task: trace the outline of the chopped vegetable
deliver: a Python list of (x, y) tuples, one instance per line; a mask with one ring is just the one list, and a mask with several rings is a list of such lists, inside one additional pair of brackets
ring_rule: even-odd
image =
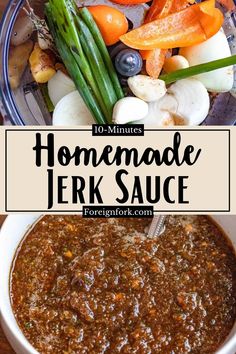
[(165, 59), (165, 60), (163, 68), (166, 73), (168, 73), (181, 69), (188, 68), (189, 66), (188, 60), (183, 56), (181, 55), (175, 55), (173, 56)]
[(65, 257), (68, 258), (72, 258), (73, 256), (72, 252), (69, 250), (67, 250), (64, 254)]
[(78, 91), (73, 91), (67, 95), (62, 98), (57, 104), (53, 113), (53, 125), (90, 125), (94, 123), (93, 118), (90, 112), (84, 102)]
[(163, 67), (167, 51), (166, 49), (155, 49), (150, 51), (149, 50), (149, 54), (146, 60), (146, 70), (148, 74), (149, 75), (153, 78), (157, 79), (159, 76)]
[(54, 106), (65, 96), (71, 92), (75, 91), (77, 89), (76, 88), (73, 81), (66, 75), (61, 71), (59, 70), (48, 82), (48, 90), (49, 96)]
[(103, 37), (105, 44), (109, 46), (114, 44), (119, 41), (119, 37), (124, 34), (128, 31), (128, 20), (122, 12), (117, 9), (104, 5), (98, 5), (96, 6), (92, 6), (88, 7), (88, 9), (92, 15)]
[(206, 0), (204, 2), (190, 6), (183, 10), (169, 15), (163, 18), (158, 19), (150, 23), (144, 25), (120, 37), (121, 41), (132, 48), (143, 50), (154, 49), (158, 48), (165, 49), (179, 47), (184, 47), (200, 43), (214, 35), (220, 28), (223, 22), (223, 15), (220, 10), (215, 8), (215, 0)]
[(168, 90), (168, 94), (171, 94), (176, 99), (177, 103), (177, 111), (174, 113), (178, 116), (182, 117), (187, 125), (197, 125), (201, 124), (206, 117), (209, 111), (210, 106), (210, 102), (209, 95), (206, 89), (203, 84), (199, 81), (193, 78), (189, 78), (187, 79), (179, 80), (179, 81), (171, 85)]
[(140, 53), (132, 49), (122, 49), (117, 55), (115, 59), (115, 66), (117, 71), (123, 76), (128, 77), (133, 76), (137, 74), (142, 70), (143, 63)]
[(171, 13), (179, 12), (185, 8), (189, 5), (190, 1), (186, 0), (153, 0), (152, 4), (145, 19), (145, 23), (148, 23), (153, 21), (159, 18), (162, 18), (166, 16)]
[(125, 97), (117, 102), (114, 108), (113, 113), (113, 122), (117, 124), (125, 124), (132, 121), (137, 120), (143, 119), (148, 113), (148, 104), (142, 100), (136, 97)]
[(128, 85), (133, 94), (137, 97), (147, 102), (155, 101), (159, 99), (166, 94), (166, 89), (165, 82), (161, 80), (151, 78), (151, 77), (144, 75), (138, 75), (132, 77), (128, 79)]
[(31, 71), (35, 81), (38, 83), (47, 83), (56, 73), (55, 66), (54, 68), (54, 63), (50, 55), (48, 54), (39, 47), (38, 43), (35, 43), (34, 48), (29, 58), (29, 60)]
[[(137, 123), (146, 125), (167, 126), (171, 125), (175, 125), (174, 112), (176, 112), (177, 108), (177, 101), (172, 95), (166, 94), (163, 97), (156, 101), (151, 102), (148, 104), (149, 110), (148, 108), (148, 113), (142, 120), (131, 122), (135, 124)], [(182, 124), (184, 125), (185, 123), (182, 119)]]
[(203, 84), (199, 81), (192, 78), (181, 80), (170, 86), (165, 95), (159, 100), (149, 103), (149, 111), (146, 117), (137, 123), (166, 126), (169, 125), (198, 125), (204, 120), (208, 113), (210, 104), (209, 95)]
[(189, 67), (189, 68), (178, 70), (174, 72), (168, 74), (164, 74), (159, 77), (159, 79), (164, 80), (166, 84), (169, 84), (178, 80), (191, 77), (197, 75), (208, 72), (225, 67), (231, 66), (236, 64), (236, 55), (234, 55), (229, 57), (197, 65)]
[[(185, 8), (188, 4), (187, 0), (154, 0), (150, 9), (145, 19), (145, 23), (151, 22), (151, 21), (162, 18), (170, 14), (181, 10)], [(146, 61), (146, 70), (148, 74), (152, 77), (157, 79), (159, 76), (163, 67), (167, 52), (167, 49), (161, 49), (157, 48), (157, 49), (146, 51), (142, 51), (142, 56)]]
[[(142, 57), (146, 60), (146, 70), (148, 74), (152, 77), (157, 79), (159, 76), (161, 72), (167, 52), (167, 50), (165, 49), (160, 49), (158, 48), (153, 50), (143, 51), (141, 53)], [(161, 0), (163, 1), (157, 0), (153, 0), (153, 2), (149, 11), (145, 19), (145, 23), (151, 22), (153, 20), (167, 16), (170, 12), (173, 4), (173, 0)]]
[(171, 11), (172, 6), (175, 1), (173, 0), (153, 0), (152, 4), (145, 18), (145, 23), (149, 23), (157, 19), (165, 16), (169, 14)]
[(12, 89), (15, 89), (19, 87), (21, 78), (25, 69), (26, 69), (27, 63), (31, 52), (33, 48), (33, 43), (30, 39), (28, 41), (16, 47), (12, 47), (10, 48), (9, 57), (8, 70), (9, 74), (9, 78), (10, 84)]
[[(226, 37), (223, 31), (221, 29), (219, 32), (206, 41), (200, 44), (193, 46), (180, 49), (180, 54), (184, 56), (188, 61), (191, 66), (200, 64), (214, 60), (219, 59), (230, 56), (231, 54), (230, 48)], [(199, 80), (204, 84), (208, 91), (213, 92), (226, 92), (232, 89), (234, 80), (233, 70), (233, 66), (229, 66), (217, 70), (205, 73), (200, 74), (195, 77)]]

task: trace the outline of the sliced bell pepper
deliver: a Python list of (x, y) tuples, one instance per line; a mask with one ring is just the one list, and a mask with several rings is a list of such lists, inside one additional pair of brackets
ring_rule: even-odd
[(173, 3), (173, 7), (172, 5), (171, 12), (169, 13), (174, 13), (182, 10), (189, 6), (191, 3), (191, 5), (195, 4), (195, 0), (175, 0)]
[[(154, 20), (166, 16), (164, 15), (168, 15), (172, 7), (173, 3), (174, 0), (154, 0), (147, 15), (145, 19), (145, 23), (148, 23)], [(164, 60), (165, 56), (164, 57), (159, 49), (155, 52), (154, 54), (152, 50), (141, 50), (140, 53), (143, 59), (144, 60), (148, 61), (153, 61), (153, 60), (157, 61), (157, 64), (159, 67), (161, 64), (161, 60), (164, 64)], [(153, 67), (153, 63), (150, 63), (149, 68)], [(158, 53), (160, 57), (158, 61), (158, 58)], [(153, 77), (150, 73), (148, 73), (148, 74)], [(165, 53), (166, 55), (166, 50)]]
[[(158, 78), (161, 72), (162, 68), (164, 64), (166, 53), (167, 55), (167, 50), (165, 49), (155, 49), (153, 50), (149, 50), (141, 51), (141, 55), (144, 60), (146, 60), (146, 70), (148, 75), (154, 78)], [(170, 12), (172, 7), (173, 7), (173, 2), (177, 0), (154, 0), (148, 14), (145, 19), (145, 23), (151, 22), (153, 20), (167, 16)]]
[[(188, 6), (188, 0), (154, 0), (150, 9), (145, 19), (145, 23), (150, 22), (159, 18), (162, 18), (166, 16), (170, 13), (176, 12), (181, 10)], [(139, 51), (143, 59), (146, 60), (146, 70), (149, 76), (154, 78), (158, 78), (164, 64), (165, 58), (167, 53), (167, 49), (156, 49), (152, 50), (147, 50)]]
[(153, 21), (159, 18), (164, 17), (170, 13), (171, 11), (171, 9), (175, 0), (154, 0), (151, 6), (145, 19), (145, 23), (148, 23)]
[(151, 1), (149, 0), (111, 0), (112, 2), (123, 5), (133, 5), (145, 3)]
[(184, 47), (194, 45), (203, 42), (218, 32), (222, 25), (224, 20), (222, 12), (215, 8), (215, 0), (207, 0), (202, 3), (192, 5), (182, 10), (144, 25), (120, 37), (120, 39), (123, 43), (132, 48), (142, 50), (146, 50), (159, 48), (164, 49), (179, 47)]
[(151, 50), (149, 55), (146, 61), (146, 68), (147, 74), (153, 78), (158, 78), (160, 74), (163, 67), (167, 51), (166, 49), (153, 49), (155, 50)]
[(178, 12), (187, 7), (192, 0), (154, 0), (149, 10), (145, 19), (145, 23), (148, 23), (160, 18), (162, 18), (172, 13)]

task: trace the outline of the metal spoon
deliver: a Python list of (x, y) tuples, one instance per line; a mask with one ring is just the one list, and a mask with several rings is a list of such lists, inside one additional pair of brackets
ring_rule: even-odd
[(151, 238), (160, 236), (164, 231), (165, 230), (165, 226), (164, 224), (166, 217), (166, 215), (157, 215), (159, 216), (154, 216), (151, 223), (148, 233), (147, 237)]

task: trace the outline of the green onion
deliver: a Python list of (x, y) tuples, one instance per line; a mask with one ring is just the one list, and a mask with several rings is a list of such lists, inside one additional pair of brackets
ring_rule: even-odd
[(78, 33), (69, 5), (69, 1), (57, 0), (49, 0), (50, 7), (53, 20), (54, 20), (55, 30), (59, 31), (65, 42), (69, 48), (71, 47), (76, 48), (80, 59), (78, 63), (85, 76), (87, 81), (90, 83), (91, 87), (96, 87), (89, 64), (87, 62), (82, 49), (81, 44), (79, 40)]
[(117, 100), (117, 96), (103, 60), (103, 59), (97, 46), (91, 33), (85, 23), (77, 16), (76, 20), (79, 30), (79, 39), (87, 59), (90, 65), (93, 75), (96, 79), (99, 90), (103, 93), (103, 100), (107, 108), (109, 116), (108, 120), (110, 124), (113, 110), (113, 106), (114, 106)]
[(76, 61), (73, 55), (64, 41), (62, 37), (60, 32), (56, 30), (56, 28), (53, 17), (50, 4), (45, 4), (45, 12), (47, 19), (49, 28), (52, 35), (55, 41), (56, 46), (63, 61), (66, 67), (76, 86), (76, 87), (84, 101), (87, 105), (93, 115), (95, 119), (98, 124), (105, 124), (107, 123), (101, 110), (96, 99), (93, 94), (92, 88), (88, 84), (85, 79), (81, 71), (80, 67)]
[(68, 50), (72, 51), (77, 54), (75, 59), (84, 77), (88, 84), (91, 88), (102, 110), (104, 115), (106, 116), (106, 109), (105, 104), (103, 101), (103, 97), (97, 86), (96, 81), (93, 76), (90, 66), (85, 57), (80, 41), (78, 32), (74, 18), (74, 14), (76, 11), (74, 4), (69, 0), (49, 0), (49, 4), (51, 9), (52, 17), (54, 21), (55, 31), (60, 33), (68, 47)]
[(173, 83), (173, 82), (190, 77), (204, 73), (212, 71), (218, 69), (236, 64), (236, 55), (235, 55), (228, 57), (197, 65), (189, 67), (190, 68), (181, 69), (171, 73), (165, 74), (159, 76), (159, 79), (163, 80), (167, 84)]
[(112, 123), (112, 118), (113, 108), (118, 99), (123, 98), (124, 94), (120, 84), (107, 49), (101, 34), (90, 12), (85, 8), (79, 10), (74, 0), (49, 0), (45, 8), (46, 15), (49, 27), (55, 41), (59, 53), (68, 71), (85, 102), (93, 113), (97, 121), (104, 121), (104, 123)]
[(86, 24), (90, 31), (94, 39), (106, 65), (109, 74), (114, 86), (118, 99), (124, 98), (124, 94), (115, 70), (110, 56), (102, 36), (98, 27), (91, 14), (88, 9), (85, 7), (80, 9), (80, 13), (82, 18)]

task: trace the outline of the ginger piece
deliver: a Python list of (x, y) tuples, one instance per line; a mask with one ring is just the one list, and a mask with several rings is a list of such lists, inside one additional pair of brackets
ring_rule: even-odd
[(53, 60), (51, 56), (40, 48), (37, 42), (34, 47), (34, 49), (31, 54), (29, 60), (31, 71), (34, 78), (37, 83), (46, 83), (55, 75), (56, 71), (55, 69)]

